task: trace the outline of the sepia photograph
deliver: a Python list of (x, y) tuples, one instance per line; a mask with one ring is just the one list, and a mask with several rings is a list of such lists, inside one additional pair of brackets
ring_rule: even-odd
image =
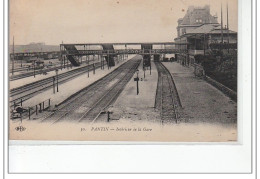
[(238, 96), (238, 0), (161, 0), (31, 0), (9, 0), (8, 78), (9, 88), (8, 114), (9, 140), (87, 141), (166, 142), (224, 142), (233, 143), (238, 141), (238, 112), (237, 108)]

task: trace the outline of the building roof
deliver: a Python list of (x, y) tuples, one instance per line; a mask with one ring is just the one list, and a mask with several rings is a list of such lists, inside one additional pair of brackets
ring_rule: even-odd
[(198, 24), (213, 23), (218, 23), (217, 21), (217, 17), (210, 14), (210, 8), (209, 6), (201, 7), (196, 7), (190, 6), (187, 11), (187, 12), (183, 18), (181, 19), (179, 19), (180, 24), (179, 24), (180, 26), (185, 25), (194, 25)]
[(192, 29), (185, 33), (199, 34), (202, 33), (208, 33), (213, 30), (215, 30), (213, 29), (219, 26), (219, 24), (204, 24), (202, 25), (201, 26), (196, 28), (197, 29)]
[[(221, 34), (221, 29), (220, 24), (204, 24), (194, 29), (187, 29), (185, 34), (184, 34), (181, 36), (177, 38), (174, 39), (177, 39), (182, 37), (193, 36), (191, 35), (207, 34)], [(223, 29), (223, 34), (227, 34), (229, 31), (229, 34), (237, 34), (237, 32), (231, 30), (225, 29)]]
[[(187, 29), (186, 33), (183, 35), (192, 34), (220, 34), (221, 32), (221, 28), (219, 24), (204, 24), (199, 27), (194, 29), (189, 29), (189, 30)], [(226, 29), (223, 29), (223, 33), (228, 33), (228, 31), (231, 35), (232, 33), (235, 34), (236, 32)]]
[[(223, 33), (225, 34), (226, 33), (233, 34), (237, 34), (237, 32), (231, 30), (225, 29), (223, 29)], [(210, 34), (221, 34), (221, 29), (215, 29), (211, 31), (210, 30)]]

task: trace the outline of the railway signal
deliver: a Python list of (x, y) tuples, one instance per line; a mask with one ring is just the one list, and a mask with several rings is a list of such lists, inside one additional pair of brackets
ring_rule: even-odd
[(112, 112), (108, 111), (107, 112), (107, 122), (111, 121), (110, 120), (110, 114), (112, 114)]
[(115, 119), (116, 118), (111, 118), (110, 115), (114, 113), (113, 112), (107, 111), (107, 122), (109, 122), (111, 120), (119, 120), (119, 118)]

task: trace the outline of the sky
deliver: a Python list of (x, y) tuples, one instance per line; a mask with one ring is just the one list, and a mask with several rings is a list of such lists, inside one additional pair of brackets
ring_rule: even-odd
[(177, 35), (177, 20), (185, 15), (189, 5), (198, 6), (210, 5), (211, 15), (218, 14), (218, 20), (220, 23), (221, 5), (221, 1), (223, 8), (223, 18), (224, 26), (226, 23), (226, 6), (228, 1), (229, 9), (229, 24), (231, 30), (237, 31), (238, 18), (237, 11), (237, 0), (145, 0), (9, 0), (9, 42), (11, 45), (14, 37), (15, 45), (21, 45), (28, 44), (32, 42), (43, 42), (48, 45), (58, 45), (62, 43), (80, 43), (125, 42), (172, 42)]

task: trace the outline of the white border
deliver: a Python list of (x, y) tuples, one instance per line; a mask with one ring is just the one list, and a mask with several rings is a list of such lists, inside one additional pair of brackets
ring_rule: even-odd
[[(117, 172), (135, 173), (140, 172), (152, 173), (155, 172), (169, 172), (173, 173), (192, 172), (196, 173), (201, 172), (226, 173), (238, 173), (251, 172), (251, 84), (251, 55), (250, 41), (251, 33), (251, 5), (250, 1), (244, 0), (239, 0), (239, 19), (243, 20), (239, 24), (239, 60), (244, 59), (239, 65), (239, 95), (238, 106), (239, 130), (242, 129), (243, 133), (239, 132), (239, 141), (242, 145), (69, 145), (51, 145), (35, 146), (13, 145), (9, 147), (10, 162), (16, 171), (29, 172), (35, 171), (48, 172)], [(7, 174), (7, 155), (5, 155), (5, 172), (7, 178), (35, 178), (35, 175), (19, 175)], [(7, 124), (5, 121), (5, 151), (7, 151), (7, 144), (8, 138), (7, 129)], [(234, 175), (238, 178), (248, 176), (253, 177), (253, 175)], [(227, 176), (230, 179), (230, 175), (223, 175), (219, 176), (210, 176), (211, 178)], [(196, 177), (203, 178), (209, 177), (206, 175), (196, 175)], [(5, 20), (7, 23), (7, 11), (5, 11)], [(66, 175), (62, 178), (71, 178), (71, 175)], [(7, 102), (7, 94), (4, 94), (5, 102)], [(5, 7), (7, 10), (7, 2), (5, 1)], [(5, 59), (7, 59), (7, 52), (5, 52)], [(5, 119), (7, 119), (7, 112), (5, 112)], [(7, 36), (5, 36), (5, 41), (7, 44)], [(5, 69), (7, 69), (7, 64), (5, 61)], [(5, 25), (5, 33), (8, 29)], [(5, 86), (7, 86), (7, 80), (5, 80)], [(243, 125), (240, 124), (243, 117)], [(182, 174), (177, 177), (184, 177)], [(82, 175), (76, 175), (78, 178)]]

